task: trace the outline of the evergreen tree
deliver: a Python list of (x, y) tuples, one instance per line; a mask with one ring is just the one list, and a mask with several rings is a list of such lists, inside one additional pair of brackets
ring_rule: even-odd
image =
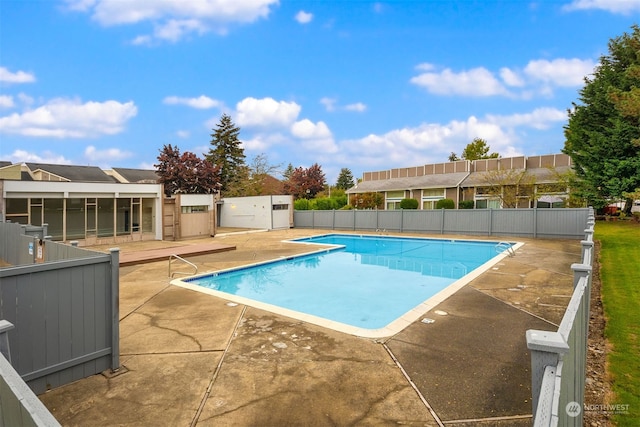
[(291, 177), (294, 171), (294, 168), (292, 164), (290, 163), (289, 163), (286, 169), (283, 173), (283, 178), (284, 176), (285, 180), (289, 180)]
[(344, 190), (348, 190), (350, 188), (354, 186), (354, 181), (352, 173), (350, 169), (346, 168), (342, 168), (336, 182), (336, 188)]
[[(585, 85), (580, 91), (579, 104), (574, 102), (569, 112), (569, 119), (565, 129), (565, 145), (563, 152), (571, 156), (576, 174), (579, 179), (577, 193), (595, 207), (603, 207), (613, 200), (622, 200), (627, 192), (631, 192), (640, 186), (640, 88), (640, 28), (635, 25), (631, 34), (627, 34), (609, 41), (609, 53), (601, 57), (592, 77), (585, 78)], [(626, 211), (631, 209), (631, 200), (627, 199)]]
[(229, 115), (223, 114), (219, 122), (211, 135), (210, 147), (209, 151), (206, 155), (206, 160), (219, 168), (219, 181), (221, 185), (221, 192), (225, 193), (240, 186), (239, 182), (246, 176), (245, 154), (239, 136), (240, 129), (233, 122)]

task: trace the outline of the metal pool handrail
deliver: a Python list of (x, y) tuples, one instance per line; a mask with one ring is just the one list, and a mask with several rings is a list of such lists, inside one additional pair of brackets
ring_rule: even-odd
[[(169, 257), (169, 267), (168, 271), (169, 277), (173, 278), (173, 275), (178, 274), (192, 275), (197, 274), (198, 269), (196, 265), (175, 254), (171, 254)], [(185, 272), (180, 272), (178, 271), (171, 273), (172, 260), (174, 258), (187, 264), (193, 267), (195, 272), (191, 273)]]

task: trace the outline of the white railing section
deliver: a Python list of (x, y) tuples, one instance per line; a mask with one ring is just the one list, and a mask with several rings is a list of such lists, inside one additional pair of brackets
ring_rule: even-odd
[(581, 263), (570, 266), (574, 273), (574, 291), (557, 332), (549, 331), (529, 330), (526, 332), (527, 346), (531, 352), (532, 396), (534, 426), (538, 427), (559, 426), (582, 426), (583, 422), (584, 395), (586, 375), (586, 362), (592, 274), (592, 267), (594, 256), (594, 244), (593, 240), (595, 217), (591, 209), (587, 222), (587, 229), (585, 229), (585, 240), (581, 241), (582, 249)]

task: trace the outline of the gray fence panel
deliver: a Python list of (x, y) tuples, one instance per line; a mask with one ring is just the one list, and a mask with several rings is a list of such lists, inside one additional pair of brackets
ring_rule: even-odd
[(344, 229), (369, 231), (382, 230), (397, 232), (406, 232), (475, 235), (581, 239), (584, 235), (584, 229), (590, 209), (582, 208), (580, 209), (486, 209), (464, 210), (395, 210), (309, 211), (294, 211), (294, 228)]
[(356, 230), (365, 230), (372, 231), (376, 230), (380, 228), (378, 224), (378, 211), (374, 210), (354, 210)]
[(9, 333), (13, 363), (17, 370), (36, 393), (101, 372), (111, 367), (111, 352), (118, 350), (118, 343), (112, 344), (111, 255), (99, 254), (93, 258), (89, 258), (18, 267), (0, 270), (0, 317), (13, 323), (17, 328)]
[(294, 223), (296, 228), (313, 228), (313, 211), (306, 211), (294, 210)]
[(351, 210), (336, 210), (334, 218), (335, 224), (333, 228), (341, 230), (355, 230), (355, 211)]
[(400, 216), (396, 211), (391, 211), (377, 210), (377, 230), (396, 231), (401, 232), (403, 229), (403, 212), (405, 211), (400, 211)]
[[(405, 210), (401, 211), (403, 219), (402, 222), (402, 231), (407, 232), (419, 232), (440, 233), (442, 224), (441, 223), (442, 215), (440, 211), (422, 210)], [(393, 213), (398, 211), (389, 211)]]
[(492, 214), (492, 210), (451, 210), (445, 212), (443, 228), (443, 233), (450, 234), (485, 235), (489, 235)]
[(560, 208), (556, 209), (539, 209), (537, 212), (537, 223), (538, 237), (553, 238), (575, 238), (572, 236), (584, 235), (584, 231), (587, 221), (589, 213), (589, 209), (565, 209)]
[(58, 242), (47, 240), (43, 242), (44, 244), (44, 258), (45, 262), (65, 260), (86, 258), (87, 257), (94, 257), (96, 252)]
[(536, 233), (535, 224), (535, 209), (496, 209), (491, 211), (491, 234), (497, 236), (508, 236), (535, 237)]

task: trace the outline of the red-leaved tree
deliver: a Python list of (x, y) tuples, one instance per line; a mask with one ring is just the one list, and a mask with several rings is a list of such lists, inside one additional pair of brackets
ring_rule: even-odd
[(159, 178), (159, 182), (164, 184), (164, 190), (167, 197), (177, 193), (196, 194), (213, 194), (219, 191), (218, 167), (190, 152), (185, 152), (181, 155), (178, 146), (174, 147), (170, 144), (164, 146), (157, 159), (159, 163), (154, 165)]
[(315, 197), (317, 193), (323, 190), (326, 183), (325, 176), (320, 166), (317, 163), (306, 169), (301, 167), (295, 168), (291, 173), (288, 180), (284, 182), (284, 193), (292, 195), (297, 199), (302, 198), (310, 199)]

